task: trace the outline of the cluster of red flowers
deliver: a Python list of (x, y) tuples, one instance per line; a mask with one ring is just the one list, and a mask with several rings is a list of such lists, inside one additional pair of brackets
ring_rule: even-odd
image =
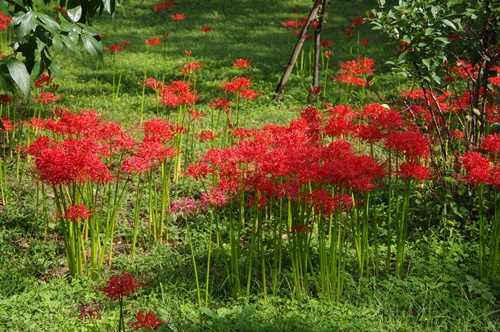
[(484, 151), (484, 153), (473, 151), (468, 152), (461, 156), (460, 155), (461, 166), (465, 171), (466, 175), (458, 178), (473, 184), (475, 186), (482, 184), (493, 185), (500, 188), (500, 162), (498, 157), (500, 154), (500, 134), (492, 134), (487, 136), (483, 139), (479, 148), (480, 151)]
[(42, 180), (52, 185), (88, 182), (107, 183), (113, 179), (110, 169), (111, 157), (117, 153), (129, 150), (136, 145), (135, 140), (123, 132), (116, 123), (103, 123), (99, 116), (93, 111), (85, 111), (81, 114), (72, 113), (64, 109), (56, 108), (54, 112), (54, 118), (45, 120), (34, 118), (30, 121), (30, 126), (52, 132), (56, 138), (52, 139), (47, 136), (40, 136), (25, 150), (35, 158), (35, 164), (39, 175)]
[(109, 280), (108, 284), (102, 288), (102, 291), (107, 294), (108, 297), (113, 300), (117, 300), (121, 298), (129, 296), (135, 292), (137, 288), (143, 286), (136, 283), (132, 274), (123, 272), (121, 275), (112, 275)]
[(34, 83), (35, 87), (40, 88), (44, 86), (49, 86), (52, 80), (47, 73), (43, 73)]
[(145, 40), (145, 44), (149, 46), (156, 46), (160, 44), (161, 44), (161, 40), (159, 38), (153, 37), (154, 38), (146, 39)]
[(130, 46), (130, 43), (127, 41), (123, 41), (118, 44), (112, 45), (106, 48), (108, 50), (114, 53), (117, 53), (126, 48)]
[[(187, 173), (197, 179), (205, 178), (211, 176), (217, 178), (218, 185), (206, 193), (207, 204), (222, 204), (242, 191), (259, 194), (255, 199), (259, 207), (263, 208), (272, 197), (282, 197), (291, 200), (305, 200), (315, 206), (317, 210), (326, 213), (342, 208), (350, 208), (353, 204), (352, 197), (348, 195), (331, 195), (333, 185), (335, 192), (354, 193), (362, 193), (378, 186), (385, 175), (385, 161), (377, 162), (372, 157), (357, 154), (351, 144), (342, 137), (358, 138), (373, 144), (393, 150), (400, 160), (399, 168), (391, 173), (405, 179), (411, 178), (420, 181), (430, 178), (430, 170), (420, 162), (427, 160), (430, 154), (430, 142), (418, 131), (406, 123), (400, 114), (379, 104), (370, 104), (363, 109), (356, 111), (347, 106), (327, 107), (329, 114), (324, 113), (313, 107), (306, 108), (301, 114), (300, 118), (291, 122), (288, 126), (268, 125), (261, 129), (250, 130), (239, 128), (233, 132), (237, 145), (224, 149), (212, 149), (206, 152), (201, 162), (195, 163), (188, 168)], [(305, 189), (310, 185), (316, 190)]]
[(337, 76), (331, 75), (331, 78), (341, 83), (345, 83), (349, 85), (358, 85), (364, 87), (366, 87), (369, 83), (366, 78), (368, 76), (373, 74), (375, 70), (373, 67), (375, 61), (371, 58), (359, 58), (355, 60), (348, 61), (344, 63), (341, 62), (339, 65), (341, 73)]
[(138, 330), (143, 328), (147, 330), (158, 327), (164, 324), (164, 322), (159, 321), (157, 316), (152, 313), (149, 312), (143, 313), (139, 311), (136, 318), (138, 320), (135, 322), (129, 322), (128, 325)]
[(176, 125), (172, 125), (166, 120), (156, 119), (152, 119), (145, 122), (143, 126), (145, 135), (141, 144), (137, 146), (137, 149), (133, 155), (124, 159), (122, 165), (122, 170), (127, 173), (135, 173), (143, 174), (175, 156), (178, 153), (169, 146), (171, 141), (180, 133), (184, 131), (184, 128)]
[(83, 204), (78, 204), (76, 205), (72, 205), (68, 206), (66, 212), (63, 217), (68, 220), (72, 222), (77, 222), (81, 219), (86, 220), (89, 218), (90, 214), (85, 205)]
[(343, 32), (346, 35), (350, 37), (354, 36), (353, 35), (354, 30), (356, 27), (356, 26), (364, 24), (366, 22), (364, 18), (362, 17), (358, 17), (354, 19), (353, 19), (349, 25)]
[(34, 98), (34, 100), (35, 100), (46, 105), (53, 103), (54, 103), (62, 98), (62, 96), (57, 96), (57, 97), (51, 92), (41, 92), (39, 98)]
[(250, 60), (242, 59), (237, 59), (234, 63), (233, 61), (233, 66), (237, 67), (238, 69), (243, 70), (249, 67), (251, 62)]
[(158, 91), (162, 100), (161, 101), (164, 106), (169, 106), (174, 108), (183, 105), (193, 105), (200, 97), (196, 95), (192, 92), (192, 87), (183, 81), (174, 81), (169, 85), (165, 85), (162, 89)]
[(202, 67), (201, 66), (199, 62), (191, 62), (193, 63), (188, 63), (184, 65), (182, 71), (183, 75), (188, 76), (189, 76), (195, 72), (201, 70)]
[(259, 92), (255, 92), (255, 90), (249, 88), (251, 81), (244, 77), (238, 77), (231, 81), (226, 82), (221, 88), (226, 94), (231, 93), (236, 94), (245, 99), (252, 100), (256, 99), (258, 97), (263, 93)]
[(212, 31), (212, 28), (209, 26), (202, 26), (200, 30), (203, 32), (206, 32), (204, 33)]
[(0, 12), (0, 31), (7, 31), (10, 23), (11, 23), (12, 19), (11, 17), (5, 15), (4, 13)]
[(155, 4), (153, 7), (153, 8), (157, 14), (158, 13), (170, 7), (176, 6), (175, 5), (173, 2), (169, 1), (167, 1), (167, 2)]
[(495, 164), (484, 155), (478, 152), (468, 152), (460, 157), (461, 163), (462, 161), (462, 166), (466, 173), (465, 177), (461, 177), (461, 179), (468, 182), (473, 184), (475, 186), (482, 184), (493, 185), (500, 188), (500, 164), (497, 163)]
[(185, 20), (185, 15), (183, 14), (173, 14), (175, 15), (171, 15), (171, 19), (174, 21), (181, 21)]
[(4, 131), (9, 132), (11, 132), (14, 128), (14, 127), (11, 121), (4, 117), (1, 117), (0, 120), (1, 124), (0, 128), (0, 132)]

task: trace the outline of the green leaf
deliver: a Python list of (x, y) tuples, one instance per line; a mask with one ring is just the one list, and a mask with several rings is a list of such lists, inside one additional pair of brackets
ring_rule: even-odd
[(47, 30), (54, 35), (59, 33), (60, 27), (60, 26), (57, 22), (47, 15), (42, 13), (38, 14), (38, 16), (39, 19), (43, 24), (46, 30)]
[(15, 30), (15, 34), (18, 39), (22, 39), (31, 31), (35, 29), (36, 25), (37, 14), (31, 11), (25, 13), (19, 12), (21, 13), (16, 14), (12, 20), (12, 24), (16, 27)]
[(91, 55), (102, 61), (102, 46), (100, 42), (98, 41), (92, 36), (88, 34), (85, 33), (81, 35), (81, 37), (82, 41), (85, 48)]
[(52, 45), (56, 54), (62, 52), (63, 48), (64, 50), (64, 45), (62, 40), (60, 36), (58, 35), (54, 35), (54, 37), (52, 40)]
[(24, 63), (19, 60), (15, 58), (9, 58), (6, 62), (7, 67), (11, 76), (13, 80), (18, 86), (22, 93), (27, 97), (29, 97), (31, 88), (30, 83), (30, 76), (28, 72)]
[(446, 25), (450, 27), (454, 30), (456, 31), (457, 29), (456, 25), (452, 22), (446, 19), (443, 19), (442, 22)]
[(104, 7), (109, 14), (113, 14), (115, 10), (116, 6), (116, 1), (114, 0), (103, 0)]
[(80, 58), (81, 57), (81, 53), (79, 48), (78, 48), (77, 44), (71, 37), (63, 35), (60, 35), (61, 39), (65, 46), (73, 52)]
[(67, 10), (67, 14), (71, 21), (76, 23), (77, 22), (79, 21), (82, 15), (82, 8), (80, 5), (73, 8)]

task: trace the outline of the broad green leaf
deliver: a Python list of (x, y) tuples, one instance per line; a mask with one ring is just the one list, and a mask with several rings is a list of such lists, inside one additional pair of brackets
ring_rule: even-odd
[(43, 24), (45, 28), (46, 29), (51, 33), (54, 35), (59, 33), (60, 27), (59, 23), (58, 23), (53, 19), (47, 15), (42, 13), (39, 13), (38, 16), (39, 19)]
[(36, 12), (28, 11), (29, 12), (16, 14), (12, 20), (12, 23), (15, 27), (15, 33), (17, 38), (22, 39), (31, 31), (37, 26), (36, 22), (37, 16)]
[(60, 36), (58, 35), (54, 35), (54, 37), (52, 40), (52, 45), (56, 54), (62, 52), (63, 48), (64, 50), (64, 45), (62, 40)]
[(40, 59), (36, 61), (31, 71), (30, 77), (30, 81), (34, 82), (35, 80), (39, 78), (42, 73), (43, 69), (41, 60)]
[(442, 22), (446, 25), (450, 27), (454, 30), (456, 31), (457, 29), (456, 25), (452, 22), (447, 19), (443, 19)]
[(67, 10), (67, 14), (70, 19), (75, 23), (79, 21), (82, 15), (82, 8), (80, 5), (73, 8)]
[(81, 57), (81, 53), (79, 48), (72, 38), (68, 36), (62, 35), (60, 36), (62, 41), (67, 48), (76, 54), (79, 58)]
[(6, 62), (7, 67), (11, 76), (13, 80), (18, 86), (22, 93), (27, 97), (29, 97), (31, 88), (30, 85), (30, 76), (28, 72), (24, 63), (19, 60), (15, 58), (9, 58)]
[(81, 36), (82, 41), (85, 48), (91, 55), (102, 61), (102, 46), (100, 42), (96, 40), (93, 36), (84, 33)]
[(103, 0), (104, 7), (108, 13), (113, 14), (115, 10), (116, 6), (116, 4), (115, 0)]

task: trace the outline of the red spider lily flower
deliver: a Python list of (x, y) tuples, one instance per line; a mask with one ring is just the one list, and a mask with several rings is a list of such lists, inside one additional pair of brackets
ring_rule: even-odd
[(340, 62), (339, 65), (340, 69), (343, 74), (352, 75), (372, 75), (374, 72), (373, 66), (375, 61), (371, 58), (358, 58), (358, 59), (345, 62), (345, 63)]
[(122, 275), (112, 275), (109, 280), (107, 285), (100, 290), (106, 293), (109, 298), (113, 300), (117, 300), (121, 298), (129, 296), (135, 292), (137, 288), (143, 286), (138, 284), (137, 284), (132, 275), (133, 274), (122, 272)]
[(28, 152), (36, 157), (35, 164), (40, 177), (42, 180), (51, 185), (66, 184), (82, 182), (87, 182), (108, 183), (113, 177), (108, 168), (102, 161), (103, 152), (103, 148), (97, 145), (93, 139), (67, 139), (62, 142), (55, 142), (40, 135), (28, 148)]
[(422, 165), (418, 164), (414, 162), (409, 162), (411, 163), (403, 163), (399, 165), (399, 170), (397, 173), (404, 179), (412, 178), (416, 180), (420, 183), (424, 180), (426, 180), (430, 179), (430, 172), (428, 168)]
[(11, 23), (12, 19), (12, 18), (5, 15), (4, 13), (0, 12), (0, 31), (7, 31), (10, 23)]
[(345, 83), (349, 85), (358, 85), (364, 87), (366, 87), (368, 83), (365, 79), (358, 77), (353, 76), (346, 74), (341, 74), (337, 76), (331, 75), (330, 77), (334, 80), (338, 81), (340, 83)]
[(147, 139), (158, 141), (162, 143), (165, 143), (171, 140), (175, 137), (175, 130), (174, 126), (170, 124), (167, 120), (159, 119), (153, 119), (146, 121), (143, 125), (144, 131)]
[(35, 81), (35, 87), (39, 88), (45, 86), (49, 85), (51, 82), (51, 80), (48, 74), (44, 73)]
[(322, 40), (320, 43), (321, 47), (323, 47), (327, 48), (333, 46), (333, 43), (328, 40), (324, 39), (326, 40)]
[(163, 4), (165, 8), (174, 7), (175, 5), (175, 3), (170, 1), (168, 1)]
[(191, 63), (185, 64), (182, 71), (183, 75), (188, 76), (192, 74), (193, 72), (201, 70), (202, 67), (201, 66), (199, 62), (193, 62)]
[(264, 93), (262, 92), (255, 92), (254, 89), (245, 89), (241, 91), (241, 98), (247, 99), (252, 101), (256, 99), (258, 97)]
[(192, 55), (192, 51), (188, 50), (185, 50), (184, 52), (186, 57), (191, 57)]
[(171, 19), (174, 21), (181, 21), (185, 20), (185, 15), (183, 14), (173, 14), (175, 15), (171, 15)]
[(153, 162), (149, 157), (139, 156), (134, 156), (128, 157), (123, 160), (121, 170), (128, 174), (138, 173), (139, 174), (144, 174), (156, 166)]
[(226, 94), (231, 92), (236, 93), (238, 93), (245, 89), (249, 87), (250, 83), (249, 79), (242, 77), (240, 77), (228, 82), (223, 86), (221, 88)]
[(430, 148), (428, 139), (423, 136), (419, 133), (415, 132), (396, 132), (386, 136), (386, 141), (385, 145), (390, 148), (393, 148), (398, 151), (403, 153), (408, 161), (414, 161), (418, 158), (426, 159), (430, 154)]
[(314, 38), (312, 34), (306, 34), (305, 39), (308, 40), (312, 40)]
[(353, 29), (351, 28), (346, 28), (345, 30), (344, 28), (343, 34), (347, 35), (348, 37), (352, 37), (353, 31)]
[(371, 41), (370, 39), (366, 38), (364, 40), (363, 38), (360, 42), (359, 41), (360, 45), (364, 46), (368, 45)]
[(165, 86), (164, 82), (158, 81), (154, 78), (147, 78), (143, 84), (155, 90), (160, 90), (164, 88)]
[(77, 205), (72, 205), (68, 206), (66, 212), (63, 217), (66, 219), (70, 220), (72, 222), (77, 222), (81, 219), (86, 220), (89, 218), (90, 214), (85, 205), (83, 204), (79, 204)]
[(210, 172), (210, 167), (207, 163), (201, 162), (199, 162), (188, 166), (186, 173), (190, 176), (194, 178), (195, 180), (199, 180), (201, 178), (206, 178), (206, 177)]
[(234, 63), (233, 61), (233, 66), (234, 66), (240, 69), (241, 70), (248, 68), (251, 62), (250, 60), (241, 59), (237, 59)]
[(2, 126), (0, 128), (0, 132), (4, 131), (9, 132), (11, 132), (14, 128), (13, 124), (6, 118), (5, 117), (1, 117), (0, 122), (1, 120)]
[(191, 117), (192, 121), (195, 121), (201, 119), (203, 116), (203, 114), (192, 109), (190, 109), (189, 108), (188, 113)]
[(364, 24), (366, 22), (364, 18), (362, 17), (358, 17), (354, 19), (350, 24), (350, 28), (353, 28), (357, 26), (357, 25)]
[(159, 38), (153, 37), (154, 38), (146, 39), (145, 40), (145, 44), (149, 46), (155, 46), (161, 44), (161, 40)]
[(146, 328), (144, 329), (149, 330), (155, 328), (164, 324), (164, 322), (158, 321), (158, 316), (154, 315), (154, 314), (149, 312), (143, 313), (139, 311), (136, 318), (138, 320), (135, 322), (129, 322), (128, 325), (138, 330), (142, 328)]
[(220, 190), (213, 190), (215, 191), (207, 192), (203, 192), (202, 195), (202, 200), (208, 205), (214, 205), (219, 206), (219, 207), (224, 205), (228, 202), (229, 198), (223, 194), (224, 193)]
[(488, 183), (491, 179), (491, 171), (493, 170), (490, 162), (485, 156), (478, 152), (469, 152), (459, 157), (466, 172), (466, 176), (461, 179), (473, 184), (474, 184), (475, 188), (478, 184)]
[(495, 76), (493, 77), (489, 77), (488, 80), (489, 83), (495, 85), (500, 85), (500, 76)]
[(323, 90), (322, 86), (317, 86), (315, 87), (311, 85), (310, 90), (310, 91), (313, 95), (318, 96)]
[(207, 209), (203, 201), (197, 200), (192, 197), (185, 197), (170, 201), (170, 212), (174, 214), (183, 214), (184, 216), (188, 216), (198, 211)]
[(127, 48), (131, 46), (130, 42), (126, 41), (121, 41), (119, 45), (122, 49)]
[(1, 105), (5, 105), (10, 103), (14, 101), (14, 99), (12, 97), (7, 94), (0, 94), (0, 103)]
[(298, 9), (294, 9), (293, 8), (292, 13), (296, 14), (300, 12), (299, 11)]
[(208, 105), (210, 107), (217, 109), (225, 109), (230, 107), (228, 100), (225, 98), (218, 98), (213, 102), (209, 102)]
[(51, 92), (42, 92), (39, 98), (34, 98), (34, 100), (35, 100), (46, 105), (50, 104), (48, 103), (53, 103), (61, 99), (63, 97), (61, 96), (55, 97), (53, 93)]
[(484, 138), (480, 147), (485, 150), (490, 152), (494, 155), (492, 156), (496, 156), (500, 155), (500, 134), (491, 134)]
[(203, 131), (199, 134), (198, 139), (201, 142), (206, 142), (214, 140), (217, 136), (217, 135), (213, 133), (213, 132), (209, 130), (204, 130), (206, 131)]
[(97, 319), (101, 319), (102, 313), (101, 315), (102, 304), (99, 304), (95, 302), (93, 302), (89, 304), (85, 304), (79, 307), (78, 309), (80, 313), (78, 317), (80, 319), (89, 319), (93, 320)]
[(191, 88), (186, 82), (182, 81), (173, 81), (170, 86), (166, 86), (159, 92), (162, 99), (161, 102), (163, 105), (172, 107), (174, 108), (180, 105), (191, 105), (195, 103), (200, 97), (195, 95), (191, 92)]
[(325, 57), (327, 58), (331, 58), (333, 56), (333, 52), (331, 51), (325, 51)]
[(455, 66), (451, 68), (452, 73), (453, 72), (463, 79), (473, 79), (473, 80), (477, 79), (478, 74), (479, 70), (479, 66), (477, 64), (473, 65), (464, 60), (461, 60), (457, 61)]
[(165, 8), (164, 4), (160, 3), (159, 4), (155, 4), (153, 7), (153, 9), (154, 9), (156, 13), (158, 13), (164, 10)]
[(112, 45), (107, 48), (107, 50), (109, 50), (111, 52), (115, 53), (115, 54), (121, 51), (121, 47), (118, 45)]
[(465, 138), (465, 133), (463, 131), (459, 130), (450, 130), (449, 133), (450, 133), (450, 137), (454, 139), (461, 139)]
[(209, 26), (204, 26), (199, 29), (203, 32), (206, 32), (204, 33), (212, 31), (212, 28)]
[(282, 22), (281, 21), (281, 25), (286, 28), (290, 29), (292, 28), (296, 28), (298, 25), (297, 21), (293, 20), (288, 20), (290, 21)]

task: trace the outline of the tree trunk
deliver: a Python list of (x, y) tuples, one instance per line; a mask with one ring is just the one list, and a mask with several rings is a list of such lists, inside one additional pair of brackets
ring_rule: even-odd
[(321, 40), (320, 35), (323, 28), (324, 16), (326, 12), (326, 8), (329, 0), (323, 0), (321, 7), (321, 12), (319, 17), (318, 24), (315, 30), (314, 43), (315, 43), (314, 50), (314, 60), (313, 79), (311, 88), (309, 92), (308, 99), (308, 103), (312, 104), (316, 101), (319, 89), (319, 64), (321, 53)]
[(300, 35), (292, 54), (286, 69), (277, 87), (275, 95), (274, 100), (278, 100), (281, 99), (283, 93), (284, 87), (289, 78), (301, 49), (305, 39), (307, 33), (307, 29), (316, 16), (319, 10), (321, 4), (323, 0), (316, 0), (306, 22), (306, 23), (303, 27)]

